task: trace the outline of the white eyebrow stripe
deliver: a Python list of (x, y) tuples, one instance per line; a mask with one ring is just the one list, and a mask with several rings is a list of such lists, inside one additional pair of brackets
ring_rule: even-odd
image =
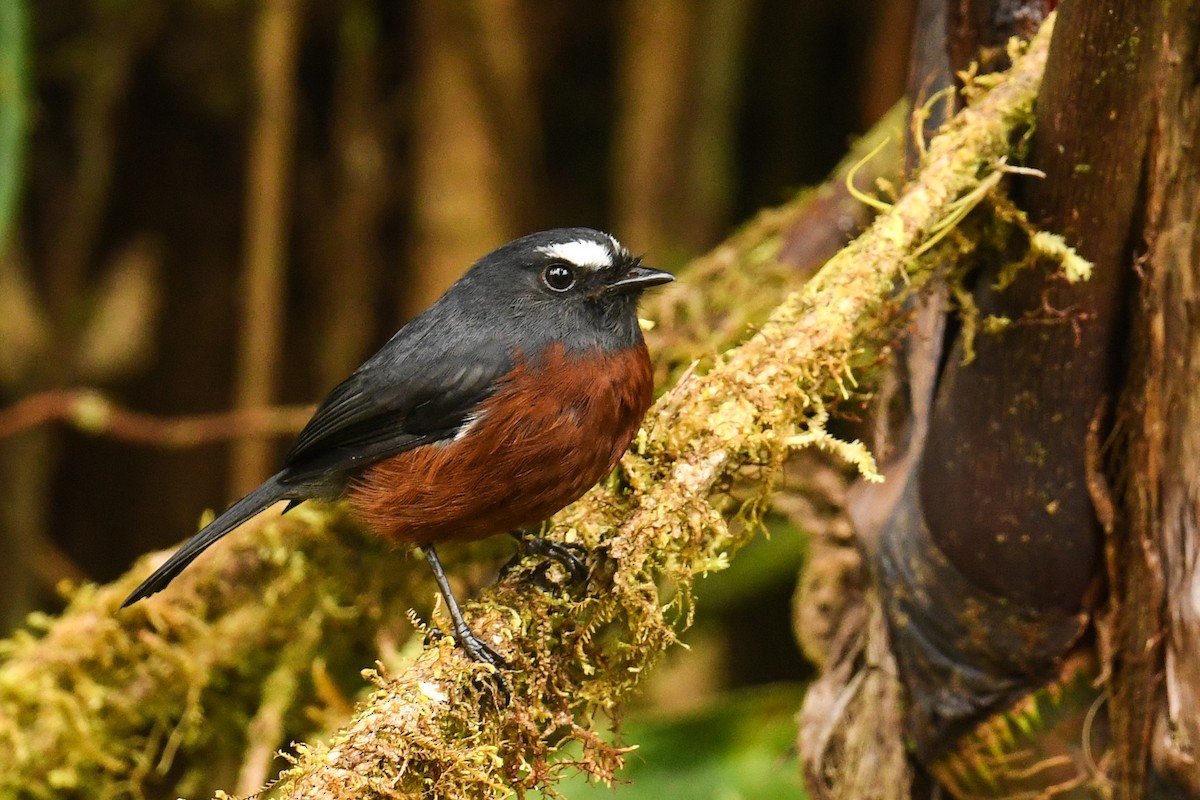
[(539, 252), (551, 257), (563, 260), (575, 266), (594, 270), (612, 266), (613, 258), (610, 249), (603, 244), (592, 240), (583, 239), (557, 243), (538, 248)]

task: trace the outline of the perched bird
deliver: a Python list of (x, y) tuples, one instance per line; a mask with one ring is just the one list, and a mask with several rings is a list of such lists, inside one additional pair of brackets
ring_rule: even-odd
[[(456, 641), (473, 659), (501, 666), (502, 658), (472, 634), (462, 617), (434, 548), (438, 543), (473, 540), (504, 532), (531, 537), (524, 528), (540, 522), (574, 500), (613, 469), (635, 434), (652, 400), (652, 370), (635, 309), (644, 289), (674, 280), (672, 274), (644, 266), (612, 236), (585, 227), (531, 233), (484, 256), (433, 305), (407, 324), (323, 401), (286, 455), (282, 469), (199, 531), (134, 591), (122, 607), (160, 591), (204, 550), (242, 523), (278, 501), (289, 501), (285, 511), (306, 499), (346, 499), (356, 516), (377, 534), (396, 544), (421, 548), (452, 616)], [(567, 549), (533, 537), (540, 551), (574, 569), (582, 567)]]

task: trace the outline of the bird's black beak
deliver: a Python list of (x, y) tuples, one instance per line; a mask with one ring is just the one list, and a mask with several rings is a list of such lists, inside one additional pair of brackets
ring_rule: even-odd
[(626, 271), (617, 278), (606, 285), (606, 292), (622, 292), (639, 291), (650, 287), (667, 283), (675, 280), (674, 275), (662, 270), (636, 265)]

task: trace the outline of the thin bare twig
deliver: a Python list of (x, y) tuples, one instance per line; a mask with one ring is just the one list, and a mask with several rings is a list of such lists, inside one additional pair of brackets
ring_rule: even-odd
[(248, 408), (226, 412), (172, 417), (162, 417), (123, 408), (92, 389), (48, 390), (31, 395), (0, 411), (0, 439), (50, 422), (62, 422), (88, 434), (113, 438), (124, 441), (163, 447), (188, 447), (236, 438), (294, 434), (300, 430), (312, 414), (313, 405)]

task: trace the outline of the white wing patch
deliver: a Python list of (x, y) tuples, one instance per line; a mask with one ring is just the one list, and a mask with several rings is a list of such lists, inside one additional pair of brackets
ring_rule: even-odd
[(560, 259), (577, 267), (596, 270), (612, 266), (613, 262), (612, 250), (604, 244), (591, 240), (583, 239), (557, 243), (539, 248), (540, 252), (553, 258)]
[(458, 442), (467, 436), (485, 413), (481, 411), (476, 413), (472, 413), (466, 416), (461, 426), (460, 426), (451, 440), (451, 442)]

